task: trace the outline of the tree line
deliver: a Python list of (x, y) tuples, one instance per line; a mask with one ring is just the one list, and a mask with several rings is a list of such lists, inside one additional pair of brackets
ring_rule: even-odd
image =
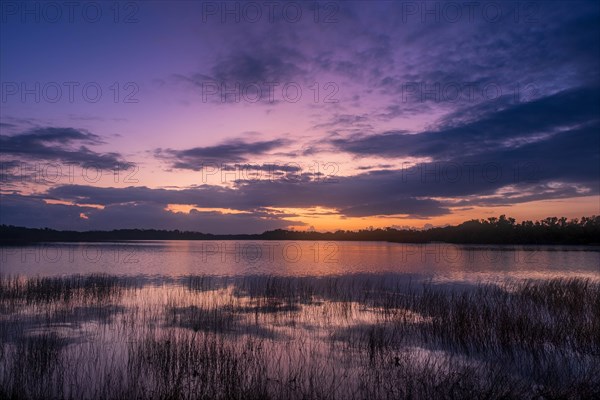
[(62, 231), (45, 228), (31, 228), (0, 225), (0, 244), (18, 244), (32, 242), (87, 242), (139, 240), (328, 240), (351, 241), (381, 241), (411, 243), (439, 242), (473, 244), (600, 244), (600, 216), (595, 216), (570, 219), (563, 217), (550, 217), (536, 221), (523, 221), (518, 224), (514, 218), (502, 215), (498, 217), (470, 220), (454, 226), (437, 227), (425, 230), (388, 228), (364, 229), (355, 231), (339, 230), (332, 232), (298, 231), (278, 229), (264, 232), (260, 234), (211, 234), (191, 231), (144, 229), (123, 229), (107, 231)]

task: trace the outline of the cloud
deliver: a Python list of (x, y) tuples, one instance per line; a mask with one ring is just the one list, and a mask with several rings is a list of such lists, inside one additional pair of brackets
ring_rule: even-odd
[(303, 60), (303, 56), (297, 51), (290, 47), (261, 47), (254, 48), (251, 52), (237, 49), (229, 55), (218, 60), (211, 68), (211, 76), (218, 82), (247, 84), (248, 83), (279, 82), (285, 82), (291, 80), (300, 75), (303, 71), (297, 64)]
[[(264, 42), (264, 37), (254, 42), (244, 45), (238, 42), (228, 53), (213, 60), (207, 71), (194, 72), (190, 74), (180, 73), (172, 74), (175, 81), (184, 83), (201, 93), (204, 102), (208, 101), (216, 103), (237, 103), (242, 99), (249, 102), (255, 102), (272, 105), (282, 102), (281, 96), (275, 94), (280, 92), (285, 85), (294, 83), (299, 85), (307, 79), (307, 71), (301, 66), (306, 62), (305, 58), (299, 50), (293, 46), (272, 44), (268, 46), (256, 44)], [(248, 38), (242, 38), (241, 42), (247, 42)]]
[[(2, 219), (8, 221), (24, 222), (39, 214), (39, 223), (52, 222), (51, 213), (77, 226), (116, 227), (183, 227), (210, 232), (237, 232), (286, 226), (294, 215), (279, 215), (275, 209), (321, 207), (335, 210), (344, 217), (395, 216), (426, 218), (450, 214), (455, 207), (493, 206), (517, 204), (538, 200), (599, 195), (600, 157), (600, 120), (596, 107), (599, 92), (597, 88), (578, 88), (547, 96), (527, 103), (507, 104), (502, 107), (480, 107), (441, 121), (437, 129), (414, 134), (401, 131), (386, 132), (382, 134), (333, 139), (331, 143), (339, 149), (357, 156), (375, 156), (391, 160), (405, 156), (419, 156), (431, 161), (418, 164), (406, 164), (405, 168), (370, 170), (350, 176), (339, 176), (333, 181), (298, 173), (297, 179), (238, 180), (231, 186), (203, 185), (175, 190), (143, 187), (110, 188), (79, 185), (54, 186), (34, 199), (3, 196)], [(157, 155), (166, 159), (173, 167), (195, 170), (207, 162), (230, 163), (231, 168), (241, 166), (252, 157), (264, 156), (288, 143), (282, 139), (251, 142), (235, 139), (217, 145), (180, 150), (159, 150)], [(98, 143), (100, 138), (77, 131), (61, 132), (51, 131), (35, 134), (20, 141), (51, 148), (60, 139), (89, 144)], [(230, 209), (242, 212), (236, 215), (211, 212), (172, 213), (164, 210), (168, 204), (187, 204), (202, 209)], [(259, 171), (269, 168), (290, 172), (278, 164), (256, 164), (252, 170)], [(72, 206), (44, 205), (41, 198), (72, 202)], [(105, 209), (87, 208), (88, 204), (102, 205)], [(82, 211), (88, 219), (80, 221)]]
[(199, 170), (208, 164), (224, 164), (239, 163), (247, 161), (251, 161), (254, 157), (259, 157), (267, 154), (272, 151), (289, 144), (289, 140), (279, 139), (260, 141), (248, 142), (241, 139), (233, 139), (214, 146), (198, 147), (183, 150), (163, 149), (157, 149), (154, 154), (159, 158), (167, 160), (175, 168), (195, 170)]
[[(403, 15), (406, 2), (362, 4), (358, 2), (341, 2), (334, 24), (315, 23), (314, 7), (296, 24), (282, 21), (280, 12), (275, 23), (222, 23), (219, 15), (200, 28), (189, 11), (184, 18), (173, 18), (184, 31), (200, 29), (207, 40), (198, 45), (197, 36), (173, 46), (175, 56), (183, 49), (197, 49), (197, 59), (189, 58), (173, 64), (180, 70), (198, 64), (191, 72), (177, 76), (196, 92), (205, 81), (232, 84), (299, 81), (305, 84), (305, 99), (312, 99), (312, 83), (335, 82), (339, 87), (340, 102), (328, 105), (299, 103), (282, 115), (274, 107), (268, 123), (286, 123), (288, 115), (297, 114), (297, 120), (314, 121), (291, 129), (291, 134), (307, 134), (303, 129), (328, 130), (328, 135), (312, 134), (298, 156), (338, 153), (342, 162), (356, 162), (357, 175), (337, 177), (335, 184), (299, 172), (296, 179), (240, 180), (227, 187), (209, 185), (167, 189), (143, 187), (113, 188), (71, 185), (55, 186), (31, 198), (2, 195), (2, 221), (65, 226), (102, 227), (165, 227), (211, 231), (243, 232), (283, 226), (295, 215), (278, 214), (273, 209), (322, 207), (336, 210), (342, 217), (401, 216), (424, 218), (450, 214), (455, 207), (510, 205), (545, 199), (560, 199), (599, 194), (600, 62), (597, 56), (600, 45), (599, 2), (540, 4), (534, 11), (535, 23), (524, 21), (529, 12), (521, 2), (494, 3), (505, 11), (501, 21), (492, 24), (484, 19), (484, 3), (475, 6), (474, 22), (464, 3), (460, 22), (434, 21), (435, 15)], [(104, 145), (100, 136), (71, 128), (37, 128), (9, 119), (1, 127), (0, 146), (3, 157), (55, 160), (107, 167), (123, 161), (119, 153), (95, 151), (96, 146)], [(289, 142), (283, 139), (269, 140), (245, 137), (210, 146), (174, 149), (172, 144), (164, 145), (153, 154), (178, 172), (197, 171), (205, 164), (225, 164), (224, 170), (243, 168), (254, 171), (300, 172), (299, 168), (259, 160), (281, 155)], [(469, 85), (477, 90), (474, 99), (447, 100), (429, 96), (405, 101), (402, 95), (407, 83)], [(216, 212), (171, 213), (163, 209), (169, 204), (191, 204), (199, 208), (229, 208), (243, 213), (226, 215)], [(490, 84), (500, 86), (503, 94), (488, 102), (481, 91)], [(396, 169), (402, 159), (428, 160)], [(68, 205), (43, 203), (44, 198), (72, 202)], [(168, 74), (165, 66), (156, 62), (161, 74)], [(104, 209), (89, 208), (86, 204), (103, 204)], [(152, 70), (146, 70), (143, 76), (157, 76)], [(195, 24), (183, 26), (188, 17)], [(321, 19), (328, 11), (321, 7)], [(223, 101), (216, 94), (210, 100)]]
[(123, 160), (121, 155), (115, 152), (100, 153), (92, 150), (87, 146), (96, 146), (104, 143), (99, 136), (86, 131), (72, 128), (64, 128), (46, 127), (32, 129), (19, 134), (11, 135), (0, 135), (0, 155), (4, 156), (36, 161), (40, 160), (49, 161), (56, 161), (66, 163), (74, 163), (82, 166), (103, 169), (113, 169), (117, 167), (121, 169), (130, 169), (131, 164)]
[(376, 135), (334, 139), (332, 143), (340, 150), (359, 155), (370, 155), (382, 157), (430, 157), (436, 160), (452, 160), (458, 157), (482, 155), (482, 159), (493, 150), (504, 148), (508, 150), (518, 148), (532, 142), (549, 140), (563, 130), (593, 122), (599, 118), (597, 105), (600, 100), (600, 89), (596, 87), (590, 88), (585, 87), (565, 91), (530, 102), (517, 104), (496, 112), (481, 111), (481, 107), (475, 108), (483, 114), (469, 117), (473, 120), (463, 124), (457, 124), (451, 119), (434, 131), (427, 131), (411, 134), (404, 131), (391, 131)]
[[(487, 109), (463, 124), (447, 123), (438, 130), (414, 134), (396, 132), (344, 139), (335, 139), (331, 142), (341, 150), (360, 156), (365, 155), (391, 159), (404, 155), (430, 158), (428, 162), (406, 165), (400, 169), (371, 170), (351, 176), (337, 176), (335, 182), (300, 173), (295, 180), (239, 180), (231, 187), (205, 185), (179, 190), (153, 189), (144, 187), (110, 188), (70, 185), (51, 188), (45, 193), (53, 199), (71, 201), (77, 204), (101, 204), (107, 206), (143, 203), (164, 205), (171, 204), (192, 204), (200, 208), (228, 208), (252, 213), (268, 208), (299, 208), (322, 207), (336, 209), (341, 216), (358, 217), (381, 215), (398, 215), (422, 218), (450, 214), (452, 207), (463, 206), (514, 204), (537, 200), (599, 195), (600, 149), (600, 119), (595, 109), (598, 90), (582, 88), (560, 93), (528, 103), (515, 105), (495, 111)], [(237, 140), (212, 147), (199, 148), (172, 154), (171, 162), (181, 168), (196, 169), (203, 159), (243, 160), (250, 154), (265, 154), (281, 145), (280, 140), (250, 143)]]
[(341, 214), (350, 217), (366, 217), (376, 215), (405, 215), (410, 218), (419, 218), (436, 216), (449, 214), (450, 210), (439, 201), (431, 199), (421, 199), (406, 197), (408, 198), (397, 198), (392, 201), (378, 201), (344, 208), (340, 210)]
[(193, 210), (189, 213), (176, 213), (165, 210), (163, 205), (151, 202), (113, 204), (101, 209), (77, 205), (47, 204), (39, 196), (1, 195), (2, 203), (0, 210), (0, 216), (3, 224), (40, 228), (45, 227), (51, 227), (56, 229), (83, 230), (97, 229), (101, 230), (122, 229), (177, 229), (221, 234), (234, 233), (259, 233), (267, 230), (280, 229), (292, 226), (304, 226), (302, 222), (282, 219), (291, 216), (272, 214), (258, 211), (254, 213), (240, 214), (224, 214), (214, 211), (205, 212)]
[(342, 128), (351, 128), (355, 129), (359, 128), (365, 130), (371, 130), (372, 126), (368, 123), (369, 119), (368, 116), (364, 115), (337, 114), (330, 118), (329, 121), (317, 124), (312, 127), (312, 129), (319, 129)]
[[(428, 199), (421, 199), (405, 194), (401, 188), (401, 177), (397, 174), (384, 174), (380, 176), (369, 174), (363, 174), (357, 177), (343, 178), (337, 183), (328, 183), (312, 181), (304, 181), (296, 183), (281, 181), (263, 181), (247, 182), (234, 188), (225, 188), (214, 185), (204, 185), (197, 187), (179, 190), (153, 189), (145, 187), (105, 188), (77, 185), (68, 185), (52, 188), (47, 191), (48, 198), (73, 202), (77, 204), (100, 204), (106, 206), (133, 204), (156, 204), (163, 207), (169, 204), (192, 204), (199, 208), (227, 208), (252, 213), (269, 208), (307, 208), (319, 206), (338, 209), (341, 214), (349, 216), (392, 215), (398, 214), (424, 217), (444, 214), (450, 212), (439, 201)], [(391, 184), (396, 184), (396, 190)]]
[(58, 204), (47, 204), (39, 196), (25, 196), (17, 194), (2, 194), (0, 197), (1, 204), (0, 211), (0, 219), (3, 224), (38, 228), (49, 227), (57, 229), (83, 229), (81, 214), (93, 210), (89, 207)]

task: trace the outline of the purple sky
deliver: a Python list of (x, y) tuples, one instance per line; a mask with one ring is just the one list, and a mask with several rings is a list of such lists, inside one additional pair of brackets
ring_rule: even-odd
[(222, 233), (245, 233), (277, 228), (331, 230), (369, 227), (440, 225), (505, 213), (526, 220), (555, 215), (575, 217), (600, 213), (600, 2), (507, 2), (384, 1), (340, 2), (87, 2), (59, 3), (6, 1), (1, 3), (0, 223), (64, 229), (163, 228)]

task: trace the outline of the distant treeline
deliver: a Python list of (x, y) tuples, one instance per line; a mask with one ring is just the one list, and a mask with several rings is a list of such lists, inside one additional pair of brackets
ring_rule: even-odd
[(350, 231), (322, 232), (278, 230), (268, 231), (261, 234), (238, 234), (216, 235), (190, 231), (142, 229), (124, 229), (108, 231), (88, 231), (84, 232), (51, 230), (47, 228), (39, 229), (0, 225), (0, 243), (13, 244), (32, 242), (84, 242), (142, 240), (329, 240), (352, 241), (382, 241), (412, 243), (440, 242), (474, 244), (600, 244), (600, 216), (585, 217), (569, 220), (565, 218), (550, 217), (539, 221), (524, 221), (517, 224), (515, 219), (503, 215), (482, 220), (471, 220), (458, 225), (434, 228), (426, 230), (385, 228)]

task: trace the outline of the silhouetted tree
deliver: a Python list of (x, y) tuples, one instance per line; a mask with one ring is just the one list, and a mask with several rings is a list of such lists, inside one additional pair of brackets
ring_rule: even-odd
[(514, 218), (501, 215), (480, 220), (474, 219), (455, 226), (439, 227), (426, 230), (385, 228), (369, 228), (356, 231), (338, 230), (334, 232), (292, 231), (280, 229), (252, 235), (235, 234), (227, 235), (217, 235), (186, 231), (125, 229), (109, 231), (88, 231), (84, 232), (51, 230), (47, 228), (39, 229), (0, 225), (0, 244), (16, 244), (30, 242), (85, 241), (140, 240), (330, 240), (353, 241), (382, 241), (416, 243), (437, 242), (487, 244), (600, 244), (600, 216), (585, 217), (572, 219), (551, 217), (535, 222), (527, 220), (517, 224)]

